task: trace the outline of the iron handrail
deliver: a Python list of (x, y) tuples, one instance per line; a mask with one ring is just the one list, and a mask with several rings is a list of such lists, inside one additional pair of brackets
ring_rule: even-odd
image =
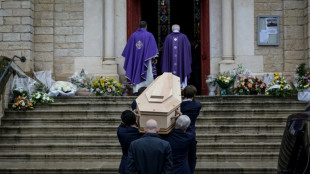
[(26, 61), (26, 57), (24, 56), (19, 57), (19, 56), (14, 55), (6, 67), (1, 76), (0, 81), (0, 96), (5, 88), (7, 82), (9, 78), (8, 78), (9, 76), (12, 72), (11, 64), (12, 64), (15, 58), (17, 58), (21, 60), (21, 62), (25, 62)]

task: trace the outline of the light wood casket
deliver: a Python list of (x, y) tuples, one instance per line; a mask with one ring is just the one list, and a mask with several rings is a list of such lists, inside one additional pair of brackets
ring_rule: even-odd
[(175, 121), (176, 120), (172, 118), (175, 116), (175, 110), (179, 109), (181, 102), (181, 96), (180, 77), (176, 76), (171, 73), (164, 73), (164, 74), (156, 78), (144, 91), (136, 100), (137, 104), (137, 109), (140, 115), (139, 122), (139, 128), (140, 132), (144, 132), (145, 124), (147, 120), (152, 119), (156, 120), (160, 129), (159, 134), (168, 134), (174, 127)]

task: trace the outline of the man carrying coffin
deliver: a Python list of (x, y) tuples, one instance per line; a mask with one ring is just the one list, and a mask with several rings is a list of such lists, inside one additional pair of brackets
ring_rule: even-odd
[(126, 72), (126, 77), (129, 83), (134, 85), (133, 88), (133, 93), (137, 93), (139, 88), (143, 87), (147, 87), (154, 79), (157, 74), (156, 70), (156, 66), (155, 66), (157, 62), (156, 58), (158, 53), (158, 50), (154, 36), (146, 30), (147, 28), (147, 24), (145, 21), (141, 21), (139, 25), (139, 29), (134, 33), (130, 37), (126, 46), (123, 51), (122, 56), (125, 57), (124, 67), (123, 67)]
[(168, 35), (165, 40), (163, 48), (163, 54), (162, 58), (161, 63), (162, 72), (171, 72), (175, 75), (180, 77), (181, 84), (181, 88), (183, 88), (187, 86), (187, 82), (190, 77), (191, 69), (192, 58), (191, 57), (191, 45), (186, 35), (182, 33), (180, 33), (180, 26), (176, 24), (172, 26), (172, 30), (173, 32)]
[(178, 174), (193, 174), (194, 170), (191, 171), (190, 165), (191, 167), (197, 161), (190, 160), (195, 158), (195, 151), (194, 153), (196, 143), (194, 134), (191, 132), (186, 132), (186, 131), (189, 126), (191, 122), (190, 118), (186, 115), (182, 115), (177, 118), (175, 125), (175, 128), (169, 133), (165, 139), (165, 140), (169, 142), (172, 150), (173, 162), (173, 173)]

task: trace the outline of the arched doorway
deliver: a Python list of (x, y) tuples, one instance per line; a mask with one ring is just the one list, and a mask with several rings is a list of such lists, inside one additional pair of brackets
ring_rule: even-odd
[[(187, 35), (190, 40), (199, 39), (200, 45), (200, 72), (200, 80), (201, 94), (204, 95), (208, 94), (207, 87), (205, 81), (205, 76), (210, 74), (210, 54), (209, 39), (210, 41), (209, 32), (209, 0), (183, 0), (181, 3), (180, 0), (127, 0), (127, 37), (129, 38), (132, 33), (136, 31), (140, 20), (146, 20), (148, 23), (148, 29), (154, 36), (158, 44), (158, 48), (161, 49), (161, 47), (166, 35), (170, 33), (170, 29), (172, 24), (176, 23), (180, 24), (181, 28), (181, 32)], [(167, 14), (165, 16), (165, 9)]]

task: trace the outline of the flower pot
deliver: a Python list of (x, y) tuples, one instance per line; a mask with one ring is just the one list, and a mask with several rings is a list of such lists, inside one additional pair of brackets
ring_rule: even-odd
[(217, 88), (217, 84), (215, 80), (215, 76), (211, 75), (208, 75), (206, 81), (207, 86), (209, 90), (209, 96), (215, 96), (215, 92)]
[(84, 88), (79, 88), (76, 93), (77, 96), (88, 96), (92, 93), (90, 93), (90, 89)]

